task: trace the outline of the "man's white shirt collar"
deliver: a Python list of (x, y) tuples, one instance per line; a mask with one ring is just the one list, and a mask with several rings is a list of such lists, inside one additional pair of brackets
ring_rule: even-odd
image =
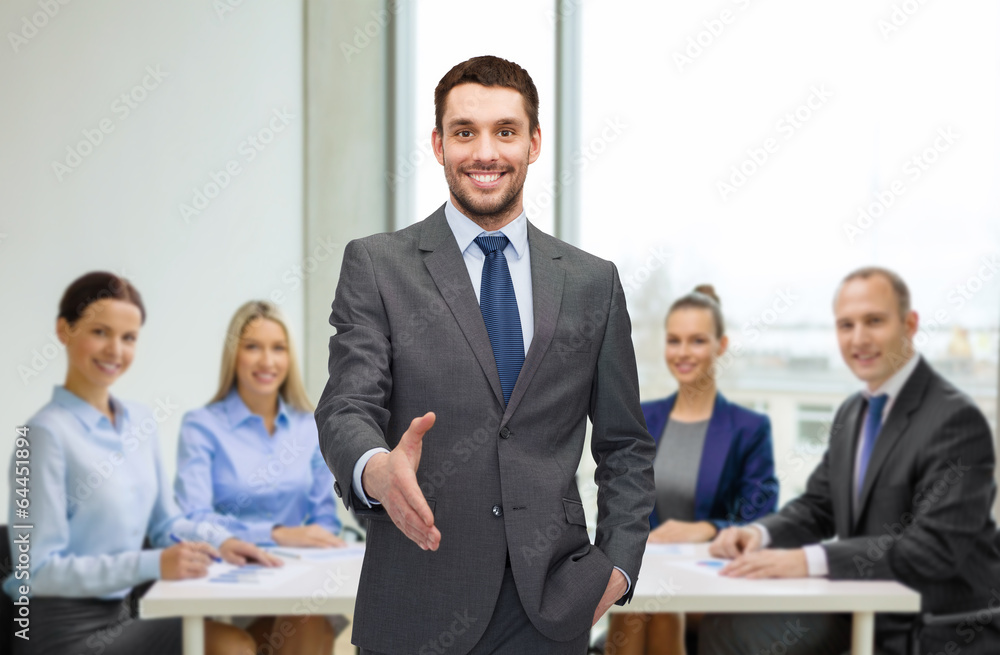
[[(518, 217), (498, 231), (487, 232), (457, 209), (449, 198), (445, 207), (446, 220), (456, 239), (461, 252), (466, 252), (473, 243), (475, 238), (481, 235), (489, 235), (502, 234), (508, 238), (516, 259), (520, 259), (527, 250), (528, 238), (526, 213), (522, 211)], [(484, 256), (477, 245), (471, 252), (481, 258)]]
[(866, 386), (861, 392), (868, 398), (882, 394), (888, 395), (891, 401), (895, 399), (918, 364), (920, 357), (918, 353), (913, 353), (908, 361), (895, 373), (879, 387), (874, 391), (869, 391)]

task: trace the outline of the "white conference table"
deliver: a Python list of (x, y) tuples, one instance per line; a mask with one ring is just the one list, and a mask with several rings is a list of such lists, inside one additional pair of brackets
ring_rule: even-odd
[[(626, 606), (612, 606), (614, 612), (814, 612), (849, 613), (853, 615), (852, 654), (871, 655), (874, 641), (874, 613), (879, 612), (917, 612), (920, 605), (919, 594), (898, 583), (879, 581), (831, 581), (824, 579), (771, 580), (761, 581), (721, 578), (694, 563), (707, 558), (707, 545), (676, 548), (650, 547), (646, 554), (632, 602)], [(342, 557), (318, 560), (287, 560), (281, 583), (270, 586), (215, 584), (202, 581), (157, 582), (140, 602), (140, 617), (145, 618), (183, 617), (184, 655), (204, 655), (204, 618), (211, 616), (241, 616), (319, 614), (353, 614), (363, 555), (356, 549)]]

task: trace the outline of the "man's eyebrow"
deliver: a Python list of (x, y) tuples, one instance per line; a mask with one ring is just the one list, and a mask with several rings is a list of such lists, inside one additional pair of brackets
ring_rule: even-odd
[[(524, 125), (524, 121), (515, 117), (506, 117), (498, 119), (494, 122), (494, 125), (501, 126), (512, 126), (519, 127)], [(475, 122), (471, 119), (458, 117), (448, 121), (447, 126), (450, 129), (454, 129), (460, 127), (472, 126)]]

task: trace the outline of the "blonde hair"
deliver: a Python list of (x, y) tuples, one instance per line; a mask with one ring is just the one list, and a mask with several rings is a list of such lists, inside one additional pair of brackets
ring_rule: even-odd
[(296, 350), (286, 320), (278, 307), (267, 301), (250, 301), (241, 306), (235, 313), (228, 327), (223, 349), (218, 391), (210, 402), (214, 403), (226, 399), (236, 382), (236, 362), (239, 343), (246, 328), (253, 321), (259, 319), (271, 320), (280, 325), (285, 333), (288, 349), (289, 364), (286, 378), (279, 389), (279, 394), (284, 401), (296, 409), (305, 412), (313, 412), (314, 408), (307, 395), (298, 365)]

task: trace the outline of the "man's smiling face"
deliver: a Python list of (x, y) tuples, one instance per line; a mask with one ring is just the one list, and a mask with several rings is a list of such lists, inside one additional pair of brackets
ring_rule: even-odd
[(448, 94), (440, 133), (436, 128), (432, 135), (435, 156), (444, 167), (452, 201), (461, 212), (485, 228), (498, 229), (518, 216), (522, 212), (523, 189), (528, 166), (538, 158), (541, 139), (540, 128), (532, 132), (521, 94), (516, 90), (504, 87), (488, 87), (473, 83), (456, 85)]

